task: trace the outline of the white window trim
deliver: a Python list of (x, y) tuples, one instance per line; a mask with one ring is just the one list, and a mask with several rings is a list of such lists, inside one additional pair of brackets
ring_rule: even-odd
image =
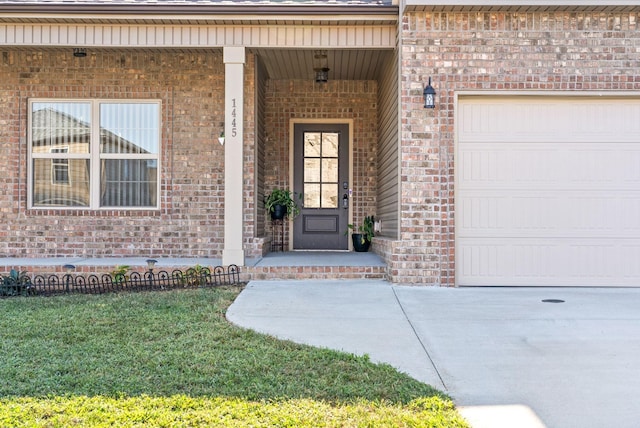
[[(162, 101), (157, 99), (145, 99), (125, 100), (121, 99), (65, 98), (33, 98), (28, 100), (27, 147), (27, 201), (28, 209), (35, 210), (79, 211), (83, 210), (102, 211), (147, 211), (160, 209), (160, 198), (162, 174), (161, 156), (162, 150)], [(45, 152), (34, 154), (32, 150), (32, 105), (39, 102), (70, 102), (89, 103), (91, 107), (91, 136), (89, 153), (67, 153), (65, 159), (90, 159), (90, 206), (33, 206), (33, 159), (56, 159), (60, 158), (60, 153), (51, 153)], [(158, 104), (158, 122), (159, 126), (157, 154), (152, 154), (100, 153), (100, 107), (102, 103), (135, 104)], [(147, 159), (156, 160), (157, 166), (156, 205), (140, 207), (114, 206), (100, 206), (100, 162), (105, 159)]]

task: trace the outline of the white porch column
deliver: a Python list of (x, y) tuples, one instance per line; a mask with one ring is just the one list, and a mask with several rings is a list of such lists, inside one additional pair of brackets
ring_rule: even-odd
[(224, 47), (223, 58), (225, 65), (225, 123), (224, 127), (225, 137), (225, 160), (224, 164), (225, 172), (225, 203), (223, 265), (234, 264), (240, 266), (245, 266), (245, 256), (243, 248), (243, 154), (243, 119), (245, 47)]

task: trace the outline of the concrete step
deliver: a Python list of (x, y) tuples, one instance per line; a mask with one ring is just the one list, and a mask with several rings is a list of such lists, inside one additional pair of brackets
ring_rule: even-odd
[(254, 264), (244, 268), (248, 277), (254, 280), (274, 280), (335, 279), (387, 279), (387, 267), (380, 257), (373, 253), (338, 252), (324, 251), (296, 251), (294, 252), (280, 252), (270, 253), (261, 259), (256, 260)]
[(297, 280), (312, 279), (316, 280), (331, 279), (387, 279), (386, 266), (267, 266), (265, 267), (247, 267), (243, 275), (253, 280)]

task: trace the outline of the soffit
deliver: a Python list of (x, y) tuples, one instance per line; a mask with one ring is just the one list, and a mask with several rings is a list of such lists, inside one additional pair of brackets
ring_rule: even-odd
[[(340, 50), (326, 50), (327, 62), (329, 69), (329, 80), (376, 80), (384, 62), (391, 60), (391, 50), (359, 49), (342, 49)], [(254, 51), (262, 60), (270, 79), (304, 79), (313, 80), (315, 76), (314, 69), (314, 56), (315, 50), (307, 50), (293, 49), (289, 50), (279, 49), (259, 49)]]

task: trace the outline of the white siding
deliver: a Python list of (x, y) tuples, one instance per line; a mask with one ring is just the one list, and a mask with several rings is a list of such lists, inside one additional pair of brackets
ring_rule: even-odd
[(379, 235), (397, 239), (399, 235), (399, 176), (398, 159), (399, 155), (398, 146), (399, 141), (398, 122), (398, 50), (396, 49), (393, 54), (389, 54), (381, 73), (379, 81), (378, 104), (379, 126), (378, 155), (377, 162), (378, 184), (376, 217), (381, 221), (382, 229)]
[(31, 46), (136, 47), (156, 48), (163, 47), (188, 47), (192, 48), (218, 46), (317, 48), (351, 48), (366, 47), (379, 49), (394, 48), (396, 29), (394, 25), (314, 25), (212, 25), (208, 26), (186, 25), (125, 25), (121, 24), (103, 25), (71, 24), (48, 24), (0, 24), (0, 46), (24, 45)]

